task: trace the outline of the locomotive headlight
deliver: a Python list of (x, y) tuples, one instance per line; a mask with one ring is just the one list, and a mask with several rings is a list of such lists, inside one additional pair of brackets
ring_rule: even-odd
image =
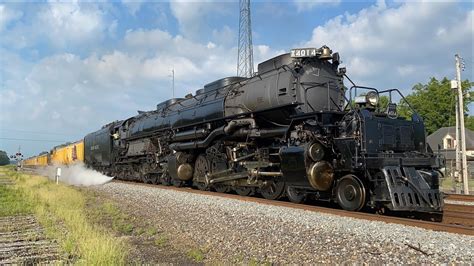
[(371, 105), (373, 106), (377, 106), (379, 101), (379, 97), (377, 92), (371, 91), (366, 94), (366, 102)]

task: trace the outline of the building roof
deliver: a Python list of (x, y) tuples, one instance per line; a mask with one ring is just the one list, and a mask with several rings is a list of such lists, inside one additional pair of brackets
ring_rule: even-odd
[[(455, 127), (442, 127), (427, 137), (427, 142), (433, 150), (433, 151), (437, 151), (438, 149), (438, 145), (440, 145), (441, 149), (444, 150), (443, 147), (443, 138), (447, 135), (449, 134), (453, 139), (456, 139), (456, 131)], [(466, 149), (469, 150), (474, 150), (474, 131), (470, 130), (466, 128)]]

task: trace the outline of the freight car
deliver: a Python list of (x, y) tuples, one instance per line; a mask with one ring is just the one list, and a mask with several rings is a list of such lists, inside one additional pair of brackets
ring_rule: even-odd
[(63, 144), (55, 147), (49, 152), (46, 152), (39, 155), (23, 160), (22, 165), (26, 167), (31, 168), (45, 167), (49, 165), (63, 165), (67, 166), (72, 164), (84, 162), (84, 144), (83, 139), (75, 142)]
[[(258, 72), (253, 78), (227, 77), (208, 84), (195, 93), (162, 102), (153, 111), (141, 112), (136, 116), (108, 124), (84, 138), (85, 164), (108, 175), (121, 179), (180, 186), (194, 186), (202, 190), (233, 191), (241, 195), (259, 194), (268, 199), (277, 199), (285, 195), (292, 201), (300, 202), (309, 197), (337, 202), (343, 209), (355, 211), (367, 208), (380, 210), (430, 212), (441, 212), (443, 207), (442, 195), (438, 187), (438, 170), (444, 163), (426, 144), (423, 120), (414, 112), (410, 118), (400, 117), (392, 97), (404, 98), (397, 89), (380, 91), (374, 88), (357, 86), (347, 77), (345, 68), (341, 68), (339, 54), (324, 46), (320, 48), (293, 49), (290, 53), (278, 56), (258, 65)], [(379, 99), (381, 94), (388, 95), (390, 102), (386, 108), (380, 108)], [(350, 89), (343, 85), (344, 76), (351, 84)], [(357, 97), (363, 90), (365, 95)]]
[(25, 166), (31, 168), (46, 167), (48, 164), (48, 153), (44, 153), (36, 156), (31, 157), (22, 161), (22, 166)]
[(53, 148), (50, 152), (50, 164), (55, 165), (68, 165), (84, 161), (84, 144), (82, 140), (75, 142), (57, 146)]

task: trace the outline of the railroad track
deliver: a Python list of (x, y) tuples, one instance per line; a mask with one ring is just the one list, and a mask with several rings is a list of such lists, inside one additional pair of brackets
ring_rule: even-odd
[(456, 224), (470, 227), (474, 230), (474, 206), (472, 205), (447, 204), (445, 204), (443, 215), (442, 222), (446, 224)]
[(474, 195), (470, 195), (456, 194), (446, 194), (446, 199), (456, 201), (474, 202)]
[[(465, 208), (465, 205), (461, 205), (447, 204), (447, 215), (442, 222), (433, 222), (421, 220), (381, 215), (359, 212), (353, 212), (337, 209), (325, 207), (303, 204), (299, 204), (283, 201), (275, 201), (254, 197), (248, 197), (231, 194), (197, 190), (187, 187), (179, 187), (156, 185), (118, 180), (111, 181), (116, 182), (151, 187), (178, 191), (198, 194), (211, 196), (215, 196), (234, 199), (244, 201), (291, 208), (323, 213), (347, 217), (398, 224), (417, 227), (437, 231), (468, 235), (474, 235), (474, 228), (473, 221), (474, 212), (469, 208)], [(474, 206), (467, 206), (473, 208)]]

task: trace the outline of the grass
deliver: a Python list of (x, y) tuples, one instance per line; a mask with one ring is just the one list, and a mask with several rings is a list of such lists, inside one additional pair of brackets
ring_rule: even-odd
[(161, 236), (156, 237), (154, 242), (156, 246), (160, 247), (164, 247), (167, 243), (168, 242), (168, 238), (164, 235), (159, 235)]
[(152, 236), (156, 235), (157, 231), (156, 229), (152, 227), (148, 227), (145, 232), (146, 235), (151, 237)]
[(261, 261), (254, 258), (252, 258), (248, 261), (248, 265), (251, 266), (268, 266), (273, 264), (267, 261)]
[(120, 211), (120, 210), (114, 203), (110, 202), (107, 202), (102, 205), (102, 209), (103, 213), (104, 214), (109, 217), (112, 221), (112, 228), (116, 231), (120, 233), (128, 235), (132, 233), (134, 229), (134, 225), (130, 222), (130, 217)]
[[(453, 188), (457, 185), (461, 187), (462, 189), (463, 185), (462, 183), (459, 183), (453, 180), (453, 178), (447, 177), (446, 178), (440, 179), (440, 188), (447, 190), (451, 190)], [(469, 179), (468, 182), (470, 191), (474, 190), (474, 179)]]
[(25, 193), (22, 189), (9, 186), (0, 186), (0, 217), (16, 215), (28, 214), (32, 213), (33, 209), (33, 205), (25, 199)]
[[(115, 232), (126, 235), (131, 235), (134, 231), (135, 227), (132, 222), (132, 218), (131, 218), (120, 210), (113, 202), (108, 201), (104, 203), (95, 203), (95, 208), (92, 209), (92, 216), (98, 223), (102, 220), (109, 220), (111, 224), (111, 227)], [(144, 234), (145, 230), (141, 228), (136, 228), (136, 234), (139, 235)]]
[[(105, 264), (109, 265), (124, 264), (126, 256), (127, 246), (123, 241), (113, 236), (110, 231), (90, 221), (85, 214), (85, 208), (86, 196), (74, 188), (61, 184), (56, 185), (44, 177), (21, 174), (3, 166), (0, 170), (10, 178), (16, 180), (15, 188), (2, 189), (0, 212), (5, 215), (11, 215), (25, 213), (34, 213), (45, 229), (47, 236), (57, 239), (62, 249), (73, 263), (92, 265)], [(119, 224), (121, 230), (128, 231), (133, 230), (129, 224)], [(9, 211), (5, 210), (3, 202), (8, 204)], [(116, 211), (111, 206), (110, 211)], [(4, 191), (7, 196), (3, 197)]]
[(205, 256), (203, 251), (200, 249), (190, 249), (187, 254), (189, 258), (195, 261), (196, 262), (201, 262), (203, 261)]

